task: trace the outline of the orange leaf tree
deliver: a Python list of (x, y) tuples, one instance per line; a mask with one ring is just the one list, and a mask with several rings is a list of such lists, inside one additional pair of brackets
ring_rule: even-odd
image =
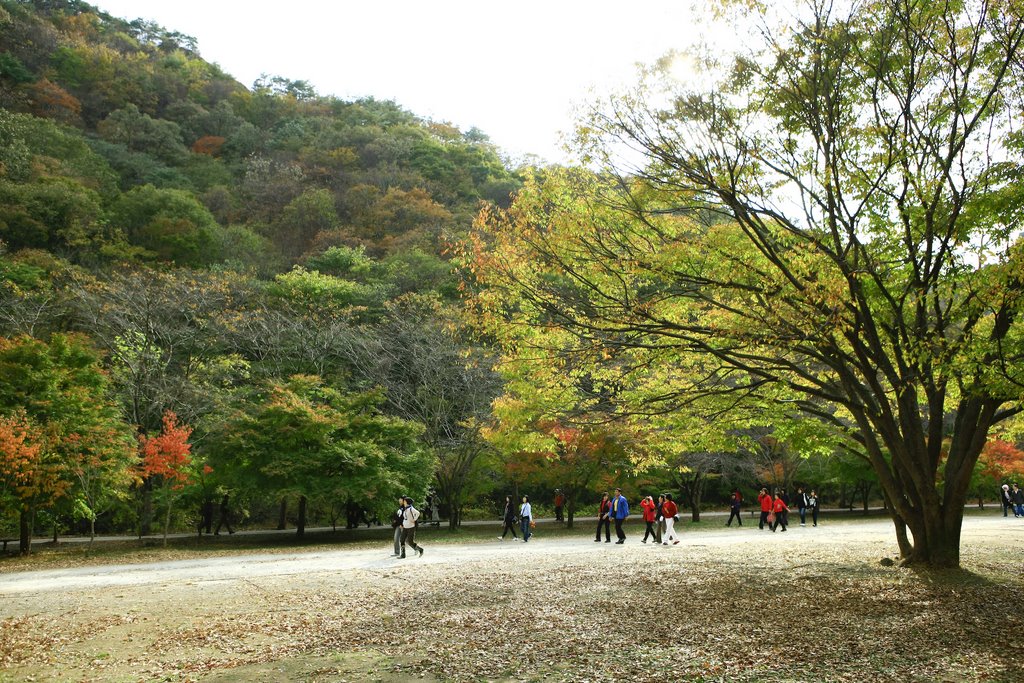
[(160, 433), (154, 436), (141, 436), (139, 449), (142, 457), (140, 468), (141, 477), (153, 480), (164, 501), (165, 506), (164, 545), (166, 545), (173, 503), (176, 497), (192, 481), (191, 468), (191, 445), (188, 440), (192, 432), (191, 427), (178, 424), (178, 419), (173, 411), (167, 410), (163, 417), (163, 425)]

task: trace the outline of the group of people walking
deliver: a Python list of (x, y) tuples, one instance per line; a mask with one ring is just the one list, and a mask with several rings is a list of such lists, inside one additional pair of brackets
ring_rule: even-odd
[(1010, 484), (1003, 484), (1001, 488), (1001, 499), (1004, 517), (1008, 517), (1008, 512), (1012, 510), (1016, 518), (1024, 517), (1024, 491), (1019, 487), (1017, 483), (1012, 483), (1012, 490)]
[(519, 505), (507, 494), (503, 514), (503, 533), (497, 538), (502, 541), (510, 531), (514, 542), (519, 540), (515, 528), (516, 523), (519, 523), (523, 541), (527, 543), (532, 535), (532, 530), (535, 526), (532, 513), (532, 507), (529, 501), (529, 497), (524, 495)]
[(422, 557), (424, 553), (423, 547), (416, 544), (415, 539), (416, 527), (421, 515), (420, 511), (415, 508), (412, 497), (404, 496), (399, 499), (399, 506), (392, 516), (392, 525), (394, 529), (394, 555), (400, 559), (406, 558), (406, 546), (409, 546)]
[[(767, 488), (762, 488), (757, 497), (761, 512), (758, 528), (763, 530), (766, 523), (773, 533), (781, 526), (783, 532), (787, 531), (790, 499), (784, 489), (777, 489), (773, 495), (768, 492)], [(819, 507), (817, 493), (813, 489), (808, 495), (801, 486), (797, 492), (795, 501), (800, 518), (800, 526), (806, 526), (806, 519), (807, 511), (811, 512), (813, 526), (817, 527)], [(743, 521), (739, 520), (741, 526)]]

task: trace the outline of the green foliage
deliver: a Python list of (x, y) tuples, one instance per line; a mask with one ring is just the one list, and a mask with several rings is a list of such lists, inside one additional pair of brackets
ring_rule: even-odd
[(156, 188), (150, 184), (125, 192), (111, 207), (110, 220), (113, 226), (124, 231), (131, 243), (147, 249), (154, 257), (181, 265), (202, 265), (216, 262), (219, 258), (219, 229), (213, 216), (191, 193), (181, 190)]
[(434, 459), (416, 440), (422, 429), (417, 424), (381, 414), (379, 394), (348, 394), (328, 386), (316, 377), (294, 376), (283, 382), (274, 382), (244, 403), (219, 429), (208, 450), (212, 466), (234, 485), (275, 495), (292, 494), (337, 501), (354, 500), (385, 517), (399, 495), (423, 496), (433, 471)]

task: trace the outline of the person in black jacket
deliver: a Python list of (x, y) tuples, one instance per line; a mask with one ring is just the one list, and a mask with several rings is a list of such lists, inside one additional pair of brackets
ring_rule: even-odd
[(742, 526), (741, 510), (742, 500), (741, 495), (737, 489), (732, 495), (730, 501), (730, 516), (726, 526), (731, 526), (731, 522), (735, 518), (738, 523), (738, 526)]
[(1003, 484), (1000, 491), (1004, 517), (1008, 517), (1008, 510), (1012, 508), (1012, 496), (1010, 492), (1010, 488), (1008, 484)]
[(805, 526), (806, 518), (806, 513), (808, 506), (808, 497), (803, 488), (799, 486), (796, 496), (796, 501), (800, 518), (800, 526)]
[(497, 538), (502, 541), (510, 530), (514, 541), (518, 541), (518, 537), (515, 530), (516, 516), (516, 505), (512, 500), (511, 495), (507, 495), (503, 512), (503, 533)]
[(219, 532), (222, 525), (226, 527), (230, 535), (235, 531), (232, 529), (230, 520), (231, 514), (229, 502), (229, 495), (225, 494), (223, 497), (219, 507), (219, 518), (213, 535), (219, 535)]
[(406, 504), (404, 498), (399, 500), (399, 506), (392, 515), (391, 523), (394, 530), (394, 549), (393, 556), (400, 556), (401, 552), (402, 521), (404, 509)]
[(1018, 484), (1014, 483), (1010, 492), (1012, 501), (1014, 505), (1015, 517), (1024, 517), (1024, 490), (1019, 488)]

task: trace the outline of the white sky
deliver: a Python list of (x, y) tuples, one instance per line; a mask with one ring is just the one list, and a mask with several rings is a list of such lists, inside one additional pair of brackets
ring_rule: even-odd
[(93, 4), (112, 15), (129, 19), (144, 18), (197, 38), (201, 54), (249, 87), (262, 73), (311, 82), (319, 93), (349, 99), (367, 96), (395, 101), (418, 116), (451, 122), (464, 131), (476, 125), (513, 158), (532, 153), (555, 163), (569, 160), (559, 148), (559, 133), (572, 130), (572, 108), (592, 99), (589, 91), (606, 92), (634, 77), (636, 63), (649, 63), (671, 50), (705, 39), (688, 0), (520, 0), (511, 3), (492, 0), (357, 0), (274, 0), (92, 0)]

